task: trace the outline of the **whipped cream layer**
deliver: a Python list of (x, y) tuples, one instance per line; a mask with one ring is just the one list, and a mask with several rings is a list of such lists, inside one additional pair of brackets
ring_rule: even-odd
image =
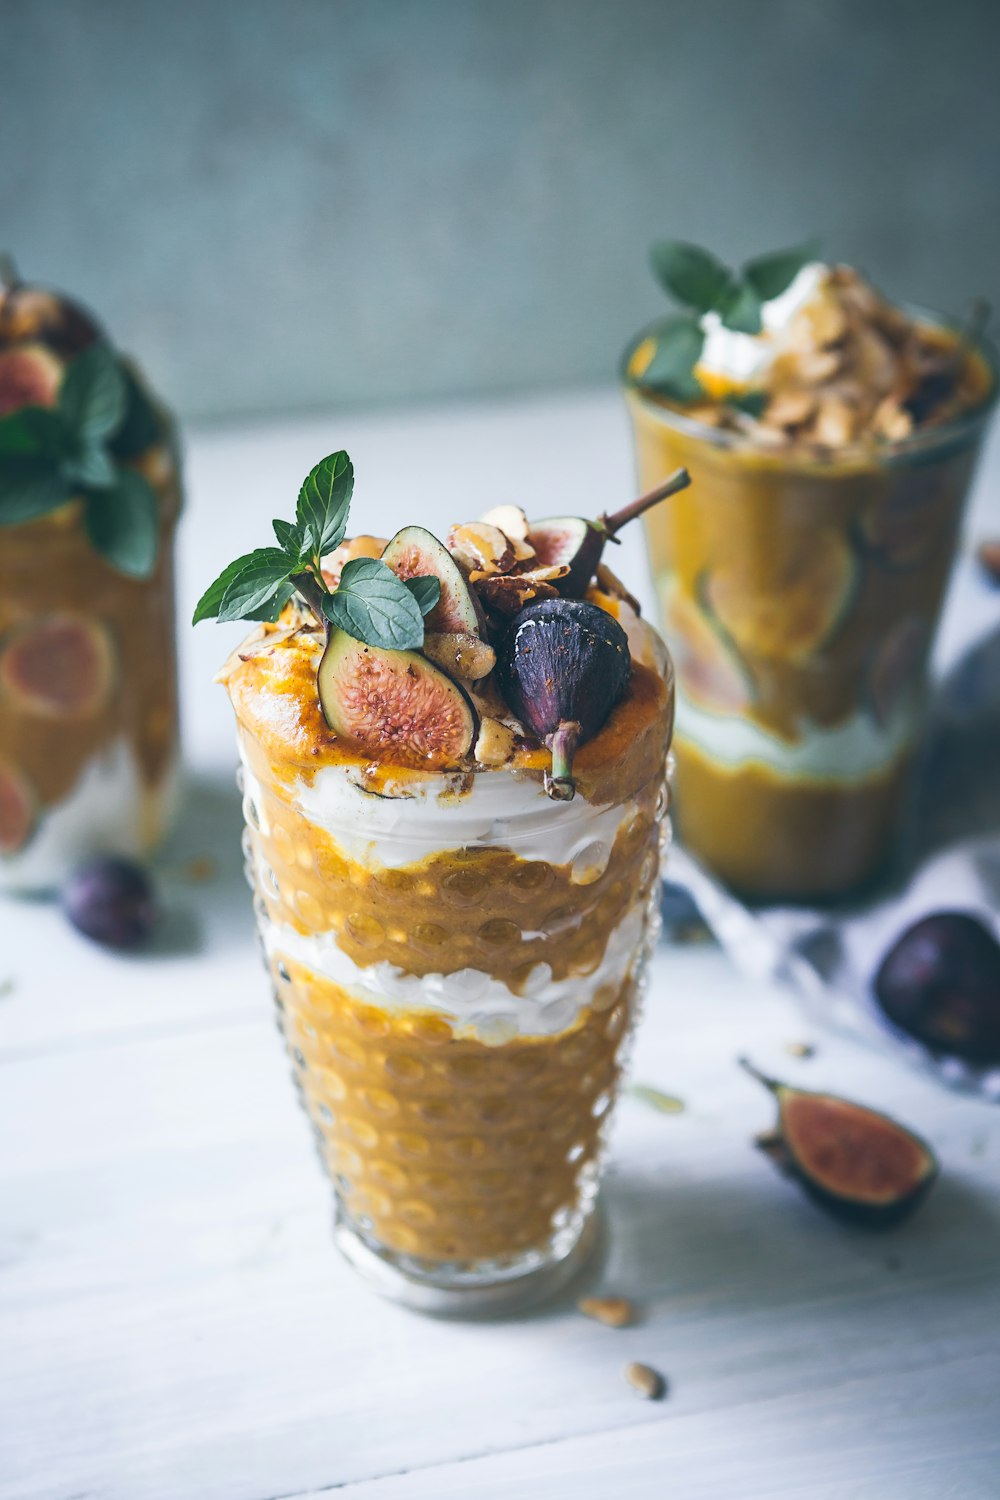
[[(368, 868), (408, 866), (436, 853), (477, 846), (506, 848), (524, 858), (571, 866), (571, 880), (584, 885), (598, 878), (606, 869), (618, 831), (638, 810), (634, 799), (616, 805), (594, 806), (578, 795), (572, 802), (558, 804), (558, 816), (540, 781), (524, 772), (497, 770), (476, 773), (465, 781), (445, 775), (410, 777), (377, 793), (365, 788), (356, 769), (348, 764), (321, 767), (310, 780), (301, 779), (292, 787), (291, 804), (310, 822), (328, 833), (347, 857)], [(254, 805), (261, 830), (266, 833), (265, 804), (256, 778), (244, 759), (243, 783), (246, 800)]]
[(914, 745), (919, 723), (919, 706), (902, 704), (886, 727), (880, 726), (868, 712), (860, 710), (836, 726), (826, 727), (804, 719), (798, 726), (798, 738), (792, 742), (769, 732), (750, 718), (714, 713), (692, 702), (678, 689), (676, 740), (689, 742), (710, 760), (735, 770), (753, 764), (789, 777), (842, 784), (863, 781), (886, 770)]
[(548, 1037), (568, 1029), (585, 1010), (608, 1008), (617, 998), (622, 985), (642, 955), (644, 910), (636, 905), (611, 933), (600, 966), (589, 976), (554, 980), (550, 966), (543, 962), (536, 964), (520, 994), (481, 970), (466, 968), (449, 974), (433, 973), (422, 976), (412, 975), (385, 961), (361, 968), (338, 947), (334, 932), (306, 936), (289, 927), (267, 922), (261, 923), (261, 939), (269, 960), (280, 961), (283, 956), (347, 990), (359, 1000), (389, 1009), (429, 1011), (446, 1017), (460, 1036), (499, 1046), (517, 1037)]
[(702, 316), (701, 325), (705, 333), (704, 347), (697, 368), (709, 374), (724, 378), (738, 384), (756, 384), (782, 350), (788, 330), (799, 311), (820, 295), (829, 268), (820, 263), (810, 263), (803, 267), (786, 290), (779, 296), (763, 304), (761, 312), (762, 331), (755, 335), (735, 331), (724, 327), (718, 314), (712, 311)]
[(38, 824), (24, 850), (0, 858), (0, 889), (27, 892), (43, 892), (57, 888), (75, 866), (85, 859), (103, 853), (136, 858), (144, 853), (169, 821), (177, 796), (177, 773), (173, 766), (154, 789), (145, 785), (129, 741), (124, 736), (90, 759), (70, 793), (59, 802), (40, 810)]

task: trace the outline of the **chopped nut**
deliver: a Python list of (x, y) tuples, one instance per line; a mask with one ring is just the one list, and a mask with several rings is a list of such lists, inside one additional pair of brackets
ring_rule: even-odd
[(816, 442), (829, 447), (840, 447), (849, 444), (855, 437), (855, 413), (852, 407), (839, 396), (829, 395), (821, 399), (813, 432), (813, 436)]
[(480, 522), (499, 529), (510, 541), (526, 541), (530, 526), (525, 512), (521, 507), (510, 504), (501, 504), (484, 513), (480, 518)]
[(558, 591), (551, 583), (544, 581), (533, 581), (529, 575), (504, 575), (483, 578), (476, 585), (480, 596), (491, 607), (504, 614), (513, 616), (526, 604), (536, 599), (558, 597)]
[(636, 1319), (636, 1309), (629, 1299), (619, 1296), (582, 1297), (577, 1304), (578, 1310), (584, 1315), (610, 1327), (621, 1328), (632, 1325)]
[(514, 563), (514, 552), (504, 533), (496, 526), (483, 523), (468, 523), (452, 527), (448, 539), (448, 548), (459, 563), (471, 573), (486, 577), (505, 573)]
[[(823, 350), (803, 351), (796, 355), (791, 366), (800, 383), (807, 385), (823, 385), (834, 378), (841, 366), (841, 356), (836, 350)], [(792, 362), (790, 355), (788, 363)]]
[(474, 750), (475, 759), (480, 765), (499, 766), (504, 764), (513, 756), (515, 745), (514, 735), (508, 727), (496, 719), (485, 717), (481, 720), (479, 733)]
[(625, 1367), (625, 1378), (640, 1397), (649, 1400), (660, 1400), (665, 1396), (667, 1388), (666, 1379), (657, 1371), (644, 1363), (632, 1362)]
[(913, 429), (913, 421), (911, 416), (899, 403), (895, 397), (890, 396), (883, 399), (875, 410), (873, 421), (874, 431), (891, 441), (899, 441), (909, 436)]
[(496, 657), (493, 648), (471, 633), (459, 632), (430, 632), (425, 635), (423, 651), (428, 658), (447, 672), (469, 681), (476, 681), (488, 675), (495, 665)]
[(770, 401), (760, 420), (769, 426), (783, 428), (795, 427), (804, 424), (812, 417), (816, 409), (816, 395), (809, 390), (780, 390)]

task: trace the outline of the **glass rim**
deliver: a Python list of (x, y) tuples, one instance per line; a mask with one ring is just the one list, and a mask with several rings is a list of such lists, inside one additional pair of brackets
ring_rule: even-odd
[[(618, 363), (619, 382), (626, 395), (641, 404), (642, 409), (669, 427), (716, 448), (742, 451), (781, 468), (831, 468), (844, 463), (893, 463), (975, 439), (996, 405), (1000, 388), (1000, 355), (994, 342), (983, 333), (970, 342), (971, 351), (981, 358), (990, 376), (990, 387), (980, 403), (939, 426), (919, 428), (907, 437), (868, 446), (857, 443), (823, 454), (769, 447), (755, 442), (745, 434), (714, 427), (656, 399), (628, 369), (634, 354), (644, 341), (654, 336), (662, 318), (646, 325), (628, 341)], [(893, 304), (915, 320), (942, 330), (968, 335), (958, 320), (906, 301)]]

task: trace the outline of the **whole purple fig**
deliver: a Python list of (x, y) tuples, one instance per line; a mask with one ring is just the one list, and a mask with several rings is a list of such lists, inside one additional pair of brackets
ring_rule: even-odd
[(957, 1056), (980, 1066), (1000, 1062), (1000, 943), (979, 918), (964, 912), (945, 911), (926, 916), (905, 930), (886, 954), (874, 980), (875, 995), (888, 1020), (923, 1043), (933, 1053)]
[(105, 856), (88, 861), (72, 874), (63, 888), (61, 902), (64, 913), (75, 928), (90, 939), (106, 947), (123, 950), (136, 948), (147, 940), (155, 924), (157, 912), (153, 888), (148, 875), (138, 864), (124, 858)]

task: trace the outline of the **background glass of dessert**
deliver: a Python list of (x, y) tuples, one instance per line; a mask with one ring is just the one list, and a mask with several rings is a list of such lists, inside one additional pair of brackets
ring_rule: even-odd
[[(623, 376), (642, 485), (651, 485), (679, 463), (689, 468), (694, 486), (644, 518), (663, 622), (678, 670), (676, 819), (684, 843), (726, 882), (750, 897), (808, 899), (845, 893), (875, 875), (891, 848), (926, 697), (928, 657), (955, 551), (962, 510), (996, 387), (996, 366), (988, 346), (936, 317), (888, 304), (851, 268), (807, 265), (782, 297), (765, 306), (763, 334), (731, 333), (710, 315), (698, 375), (705, 394), (684, 406), (643, 385), (658, 343), (653, 329), (633, 341), (623, 357)], [(759, 403), (753, 415), (732, 402), (750, 391)]]
[(0, 291), (0, 889), (35, 892), (56, 888), (79, 861), (96, 853), (144, 856), (163, 836), (175, 801), (177, 728), (172, 536), (181, 504), (177, 435), (170, 417), (149, 392), (135, 366), (113, 353), (90, 315), (60, 295), (21, 285), (11, 273)]
[[(603, 1146), (650, 949), (655, 940), (667, 804), (666, 763), (673, 713), (672, 669), (661, 641), (624, 600), (592, 588), (587, 596), (624, 625), (632, 652), (627, 688), (605, 724), (575, 755), (573, 801), (552, 801), (542, 783), (551, 756), (516, 721), (490, 676), (463, 685), (480, 721), (474, 748), (459, 767), (400, 763), (390, 743), (378, 754), (332, 734), (316, 693), (325, 634), (308, 623), (262, 625), (222, 673), (237, 716), (246, 822), (245, 849), (260, 934), (298, 1087), (336, 1196), (336, 1239), (347, 1257), (385, 1293), (424, 1310), (465, 1313), (536, 1301), (571, 1274), (591, 1246)], [(363, 539), (345, 547), (380, 551), (382, 542)]]

